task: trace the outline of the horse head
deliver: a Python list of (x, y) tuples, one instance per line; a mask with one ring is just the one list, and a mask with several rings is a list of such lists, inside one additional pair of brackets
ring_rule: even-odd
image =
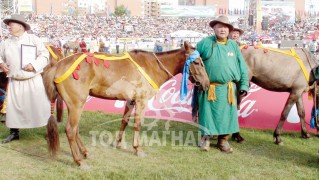
[[(189, 66), (189, 70), (190, 74), (189, 79), (195, 86), (200, 86), (204, 91), (208, 90), (210, 83), (210, 81), (202, 60), (200, 56), (197, 59), (192, 62)], [(184, 41), (184, 46), (186, 53), (186, 59), (188, 59), (192, 52), (193, 53), (195, 49), (195, 48), (190, 45), (189, 43), (185, 42)]]

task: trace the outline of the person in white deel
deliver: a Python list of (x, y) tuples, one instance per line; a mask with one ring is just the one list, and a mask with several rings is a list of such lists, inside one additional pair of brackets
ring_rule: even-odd
[[(27, 31), (31, 29), (29, 24), (26, 23), (24, 16), (18, 14), (14, 14), (8, 19), (4, 19), (3, 21), (7, 26), (11, 36), (0, 45), (0, 69), (7, 74), (9, 81), (7, 91), (7, 104), (6, 125), (10, 130), (10, 135), (1, 142), (6, 143), (19, 139), (19, 128), (33, 128), (46, 126), (50, 115), (50, 102), (47, 97), (44, 86), (41, 74), (43, 70), (49, 63), (49, 53), (40, 39), (33, 34), (28, 34)], [(32, 47), (36, 48), (36, 59), (30, 59), (30, 63), (22, 67), (21, 58), (21, 50), (23, 45), (29, 45), (29, 51)]]

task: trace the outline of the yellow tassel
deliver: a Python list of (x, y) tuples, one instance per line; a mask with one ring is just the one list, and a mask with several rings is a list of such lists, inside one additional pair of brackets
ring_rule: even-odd
[(0, 111), (1, 114), (6, 114), (7, 106), (7, 94), (6, 94), (2, 107)]
[(232, 105), (235, 105), (235, 96), (234, 95), (232, 82), (228, 82), (228, 103)]
[(208, 101), (215, 101), (216, 99), (215, 84), (210, 84), (208, 94)]
[(308, 93), (308, 100), (312, 100), (313, 96), (312, 98), (312, 94), (309, 90)]

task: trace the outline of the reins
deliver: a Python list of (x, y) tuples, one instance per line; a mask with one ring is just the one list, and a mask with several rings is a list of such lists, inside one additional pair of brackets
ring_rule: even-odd
[(153, 53), (153, 54), (157, 61), (160, 65), (165, 71), (167, 73), (176, 80), (175, 76), (170, 73), (167, 69), (158, 58), (154, 52)]
[[(160, 65), (165, 71), (165, 72), (175, 79), (177, 82), (177, 80), (174, 75), (171, 74), (168, 70), (162, 63), (153, 51), (153, 54), (157, 61)], [(197, 80), (193, 74), (193, 73), (190, 68), (191, 75), (194, 79), (196, 81)]]

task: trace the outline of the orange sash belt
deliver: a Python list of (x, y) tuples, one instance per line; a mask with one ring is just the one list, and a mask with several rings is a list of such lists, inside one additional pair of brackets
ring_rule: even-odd
[[(213, 103), (216, 99), (216, 89), (215, 91), (216, 85), (223, 85), (223, 84), (215, 82), (211, 82), (210, 85), (208, 92), (208, 98), (207, 96), (208, 101), (213, 101)], [(228, 82), (227, 81), (228, 87), (228, 103), (232, 105), (235, 105), (235, 96), (233, 90), (233, 85), (232, 81)]]

